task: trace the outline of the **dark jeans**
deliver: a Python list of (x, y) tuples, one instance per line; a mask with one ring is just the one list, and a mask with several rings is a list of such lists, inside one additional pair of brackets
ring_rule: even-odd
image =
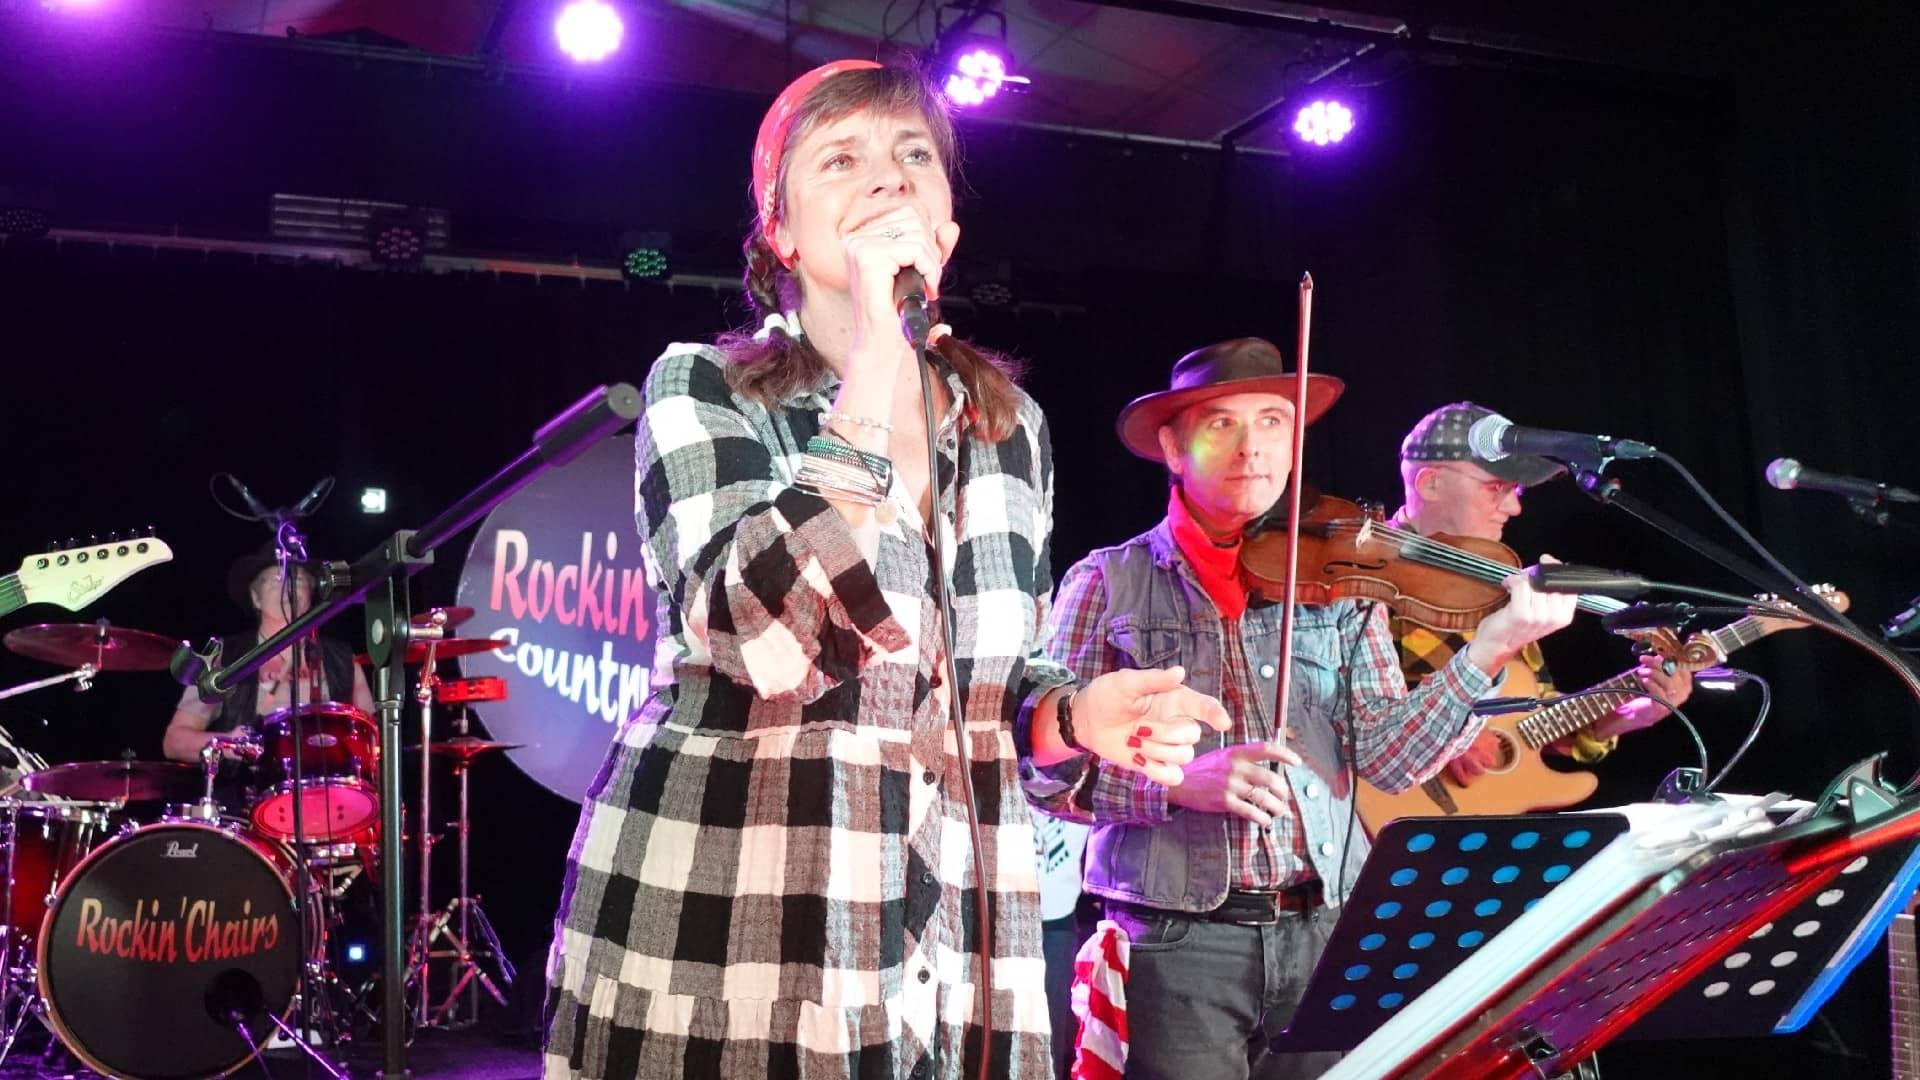
[(1153, 915), (1114, 906), (1107, 913), (1131, 938), (1129, 972), (1126, 986), (1129, 1047), (1126, 1075), (1130, 1080), (1289, 1080), (1318, 1077), (1340, 1059), (1335, 1053), (1273, 1055), (1266, 1050), (1268, 1039), (1286, 1028), (1333, 928), (1335, 914), (1320, 906), (1305, 914), (1287, 913), (1269, 926), (1246, 926), (1200, 921), (1173, 914)]
[(1070, 995), (1076, 954), (1085, 937), (1078, 918), (1070, 916), (1043, 922), (1043, 955), (1045, 966), (1045, 986), (1052, 1032), (1052, 1055), (1056, 1076), (1061, 1080), (1068, 1080), (1074, 1055), (1079, 1022), (1072, 1012)]

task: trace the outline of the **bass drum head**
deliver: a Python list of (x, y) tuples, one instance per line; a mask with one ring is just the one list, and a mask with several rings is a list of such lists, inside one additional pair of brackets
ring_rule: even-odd
[(255, 1053), (230, 1022), (216, 1021), (215, 1013), (241, 1012), (254, 1042), (264, 1043), (273, 1028), (269, 1016), (289, 1013), (300, 975), (299, 938), (283, 848), (202, 823), (166, 823), (142, 828), (98, 848), (74, 870), (50, 906), (39, 943), (39, 986), (52, 1025), (69, 1048), (90, 1068), (111, 1075), (160, 1080), (224, 1076), (250, 1061)]

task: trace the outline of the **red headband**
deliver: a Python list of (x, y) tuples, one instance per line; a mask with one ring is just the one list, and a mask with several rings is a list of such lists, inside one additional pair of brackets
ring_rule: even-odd
[(752, 188), (756, 201), (761, 229), (770, 231), (777, 208), (777, 185), (780, 154), (788, 136), (795, 111), (803, 99), (825, 79), (846, 71), (881, 68), (881, 64), (869, 60), (850, 59), (831, 62), (816, 68), (797, 78), (780, 93), (761, 121), (755, 143), (752, 164)]

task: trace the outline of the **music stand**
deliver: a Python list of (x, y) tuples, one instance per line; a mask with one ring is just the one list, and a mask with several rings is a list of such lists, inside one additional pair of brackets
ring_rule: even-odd
[[(1545, 1077), (1562, 1071), (1590, 1056), (1683, 987), (1735, 951), (1757, 931), (1830, 887), (1859, 856), (1892, 846), (1904, 849), (1920, 834), (1920, 796), (1890, 802), (1859, 824), (1835, 809), (1777, 828), (1764, 819), (1764, 806), (1716, 803), (1672, 807), (1670, 818), (1619, 836), (1507, 929), (1380, 1027), (1325, 1075), (1331, 1080), (1380, 1077), (1505, 1078)], [(1690, 1035), (1703, 1036), (1718, 1018), (1709, 1012)], [(1865, 817), (1856, 793), (1853, 813)]]
[(1920, 879), (1920, 842), (1894, 843), (1859, 855), (1828, 885), (1746, 938), (1741, 945), (1635, 1023), (1620, 1037), (1631, 1040), (1748, 1037), (1793, 1033), (1802, 1029), (1883, 937), (1892, 919), (1902, 911)]
[(1629, 827), (1627, 817), (1614, 813), (1400, 818), (1389, 822), (1377, 835), (1288, 1029), (1270, 1042), (1274, 1052), (1345, 1051), (1357, 1046), (1407, 1002), (1423, 993)]

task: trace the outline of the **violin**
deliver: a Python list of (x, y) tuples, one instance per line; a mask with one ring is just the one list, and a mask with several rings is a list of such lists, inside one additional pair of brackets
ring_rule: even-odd
[[(1497, 541), (1442, 534), (1427, 537), (1387, 521), (1381, 508), (1317, 493), (1303, 509), (1298, 530), (1297, 570), (1292, 600), (1316, 606), (1350, 598), (1383, 601), (1401, 617), (1440, 632), (1467, 632), (1510, 599), (1501, 581), (1522, 568), (1522, 560), (1512, 549)], [(1240, 553), (1240, 576), (1250, 595), (1272, 604), (1286, 600), (1283, 577), (1287, 533), (1284, 520), (1270, 520), (1271, 514), (1247, 525)], [(1581, 609), (1603, 614), (1623, 606), (1601, 597), (1580, 596)]]

